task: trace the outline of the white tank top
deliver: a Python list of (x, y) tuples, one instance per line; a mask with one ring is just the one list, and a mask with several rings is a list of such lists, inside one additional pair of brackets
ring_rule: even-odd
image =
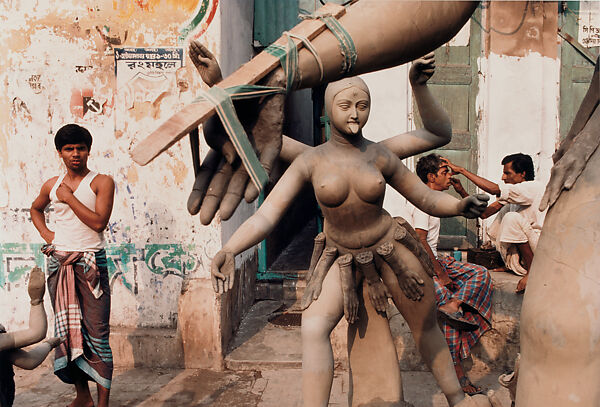
[[(54, 228), (55, 236), (53, 242), (56, 250), (67, 251), (97, 251), (104, 248), (104, 237), (102, 232), (98, 233), (82, 222), (75, 214), (69, 206), (58, 199), (56, 193), (57, 188), (62, 182), (66, 174), (62, 174), (57, 180), (50, 192), (49, 196), (54, 208), (55, 227)], [(90, 210), (95, 211), (96, 195), (92, 190), (90, 184), (97, 174), (91, 170), (81, 181), (74, 193), (75, 197)]]

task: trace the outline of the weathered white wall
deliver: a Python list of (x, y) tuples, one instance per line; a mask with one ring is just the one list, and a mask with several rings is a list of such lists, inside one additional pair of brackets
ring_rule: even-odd
[[(501, 185), (502, 169), (501, 159), (507, 155), (519, 152), (531, 155), (534, 162), (536, 179), (545, 183), (549, 180), (552, 163), (551, 157), (559, 138), (558, 115), (560, 60), (542, 56), (536, 52), (524, 57), (503, 56), (491, 53), (488, 58), (479, 61), (481, 72), (479, 93), (477, 99), (478, 110), (483, 112), (479, 130), (479, 174), (484, 177)], [(494, 220), (492, 218), (483, 222), (487, 227)], [(484, 233), (484, 240), (488, 240)]]
[[(222, 21), (241, 11), (230, 6), (224, 15), (216, 0), (100, 0), (94, 2), (36, 0), (0, 2), (0, 41), (4, 54), (0, 62), (0, 211), (3, 221), (0, 225), (0, 307), (3, 311), (2, 323), (10, 329), (17, 329), (26, 323), (28, 316), (26, 274), (34, 264), (44, 266), (44, 259), (39, 250), (42, 241), (29, 219), (29, 207), (44, 181), (62, 171), (53, 143), (54, 133), (65, 123), (76, 122), (89, 129), (95, 138), (88, 167), (113, 176), (116, 186), (115, 203), (106, 236), (112, 292), (112, 325), (171, 327), (176, 323), (178, 300), (183, 276), (208, 278), (210, 259), (221, 245), (220, 221), (208, 227), (201, 226), (199, 220), (186, 212), (186, 201), (194, 180), (189, 143), (185, 138), (144, 168), (132, 162), (128, 152), (131, 145), (147, 136), (180, 107), (194, 98), (201, 87), (200, 80), (187, 56), (187, 45), (190, 38), (202, 32), (201, 38), (219, 57), (222, 53)], [(184, 67), (177, 72), (177, 81), (172, 77), (166, 79), (161, 93), (147, 92), (139, 96), (133, 106), (123, 102), (123, 90), (116, 86), (114, 47), (184, 47)], [(83, 88), (102, 106), (99, 112), (88, 111), (81, 117), (82, 106), (74, 101), (73, 95), (80, 95)], [(178, 42), (179, 33), (198, 14), (203, 14), (200, 23), (194, 25), (186, 40)], [(252, 20), (236, 18), (236, 30), (251, 30)], [(228, 44), (226, 54), (232, 58), (242, 52)], [(46, 300), (46, 309), (51, 315), (51, 304)], [(202, 144), (201, 155), (206, 154), (207, 148)], [(249, 57), (246, 49), (240, 60)]]
[[(378, 142), (397, 135), (411, 131), (414, 127), (412, 116), (412, 91), (408, 79), (409, 63), (401, 66), (367, 74), (361, 75), (362, 79), (368, 84), (371, 95), (371, 109), (369, 119), (363, 131), (365, 137), (370, 140)], [(401, 216), (406, 217), (406, 199), (388, 185), (384, 202), (384, 208), (393, 216)], [(410, 158), (403, 161), (412, 169), (414, 159)]]

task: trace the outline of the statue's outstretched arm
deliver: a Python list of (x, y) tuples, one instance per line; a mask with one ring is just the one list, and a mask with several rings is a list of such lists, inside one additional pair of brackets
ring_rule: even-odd
[(443, 146), (451, 141), (452, 133), (451, 121), (446, 111), (434, 97), (427, 85), (428, 81), (434, 73), (435, 67), (434, 52), (414, 61), (409, 72), (409, 77), (413, 92), (424, 127), (419, 129), (392, 137), (381, 142), (397, 156), (402, 159)]
[(40, 365), (45, 359), (52, 349), (56, 347), (66, 339), (66, 337), (62, 338), (58, 338), (50, 338), (30, 350), (14, 349), (8, 353), (8, 360), (14, 365), (23, 369), (31, 370)]
[(461, 200), (456, 199), (448, 194), (439, 191), (435, 191), (429, 188), (397, 158), (393, 157), (388, 167), (385, 168), (384, 172), (389, 174), (388, 183), (395, 189), (405, 197), (414, 205), (426, 213), (436, 217), (464, 216), (468, 218), (474, 218), (480, 216), (487, 206), (488, 196), (481, 194), (472, 195)]
[(232, 258), (236, 255), (258, 243), (267, 237), (276, 226), (310, 177), (306, 168), (304, 156), (295, 160), (282, 176), (280, 180), (274, 187), (256, 213), (249, 218), (240, 226), (229, 240), (215, 256), (211, 264), (211, 272), (213, 276), (213, 286), (218, 293), (225, 292), (232, 288), (233, 284), (234, 263)]
[(39, 267), (34, 267), (30, 273), (28, 288), (31, 304), (29, 320), (29, 326), (27, 329), (0, 334), (0, 351), (14, 349), (30, 345), (39, 342), (45, 338), (47, 329), (47, 319), (43, 303), (43, 298), (45, 290), (45, 279), (44, 274)]

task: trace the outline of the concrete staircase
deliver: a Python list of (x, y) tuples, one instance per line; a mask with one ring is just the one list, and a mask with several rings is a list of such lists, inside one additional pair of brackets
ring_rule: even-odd
[[(261, 282), (257, 281), (257, 302), (242, 323), (226, 358), (226, 366), (232, 369), (255, 369), (259, 366), (282, 366), (297, 367), (301, 365), (301, 348), (300, 327), (282, 327), (269, 322), (269, 318), (279, 315), (284, 311), (288, 313), (297, 312), (297, 304), (305, 288), (304, 273), (299, 273), (299, 280), (283, 279), (279, 281)], [(491, 274), (494, 283), (492, 325), (492, 329), (483, 336), (473, 350), (471, 360), (472, 368), (477, 369), (501, 371), (512, 368), (516, 355), (519, 350), (519, 324), (522, 296), (514, 293), (519, 277), (511, 274), (502, 272)], [(404, 319), (391, 303), (387, 312), (400, 361), (401, 369), (407, 371), (423, 371), (427, 370), (417, 350), (409, 328)], [(343, 319), (334, 330), (331, 337), (336, 365), (347, 369), (346, 341), (347, 323)]]

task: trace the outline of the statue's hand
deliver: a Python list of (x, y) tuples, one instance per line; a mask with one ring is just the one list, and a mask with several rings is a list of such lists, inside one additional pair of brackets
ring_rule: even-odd
[(219, 251), (214, 257), (211, 263), (211, 270), (213, 287), (216, 293), (221, 294), (230, 290), (233, 286), (235, 275), (235, 271), (234, 254), (230, 252)]
[(48, 343), (52, 348), (56, 348), (57, 347), (62, 343), (66, 341), (67, 337), (65, 336), (61, 337), (53, 337), (45, 339), (44, 342)]
[[(250, 180), (248, 174), (235, 149), (218, 118), (214, 116), (203, 125), (203, 132), (208, 145), (215, 151), (210, 160), (207, 156), (197, 176), (193, 190), (188, 200), (188, 211), (192, 214), (200, 213), (200, 220), (205, 225), (210, 223), (219, 209), (222, 220), (230, 219), (243, 196), (248, 203), (254, 201), (258, 195), (258, 190)], [(269, 176), (281, 151), (285, 94), (276, 94), (258, 99), (236, 102), (236, 109), (239, 118), (257, 154), (258, 159)], [(262, 86), (285, 87), (285, 77), (281, 69), (277, 69), (261, 81)], [(203, 79), (208, 85), (214, 75), (204, 74)], [(210, 54), (210, 64), (216, 64), (216, 59)], [(194, 59), (192, 55), (192, 43), (190, 49), (190, 58)], [(202, 77), (201, 66), (196, 65)]]
[(29, 276), (28, 291), (31, 301), (31, 305), (36, 305), (40, 304), (43, 300), (44, 295), (45, 291), (45, 277), (43, 272), (40, 268), (36, 266), (31, 271)]
[(575, 139), (571, 145), (554, 165), (551, 170), (551, 177), (546, 187), (545, 193), (541, 201), (540, 210), (544, 210), (555, 203), (563, 189), (570, 190), (585, 167), (591, 154), (595, 151), (599, 143), (600, 133), (583, 130)]
[(413, 62), (409, 72), (409, 77), (411, 85), (412, 86), (424, 85), (433, 75), (435, 71), (435, 59), (434, 52), (432, 52), (414, 61)]
[(348, 288), (344, 287), (343, 290), (344, 315), (349, 324), (353, 324), (358, 318), (358, 311), (359, 303), (358, 298), (355, 287)]
[(201, 43), (197, 40), (191, 40), (189, 48), (189, 56), (203, 80), (208, 86), (212, 86), (221, 81), (222, 79), (222, 74), (218, 63), (215, 56)]
[(406, 269), (401, 273), (397, 276), (399, 285), (406, 297), (414, 301), (420, 301), (424, 294), (422, 287), (424, 283), (423, 279), (419, 275), (418, 273), (410, 269)]
[(467, 197), (461, 200), (459, 204), (459, 215), (463, 216), (467, 218), (476, 218), (480, 216), (486, 209), (488, 204), (489, 196), (482, 194), (476, 194)]
[(370, 300), (374, 307), (378, 312), (385, 312), (388, 304), (388, 299), (390, 295), (384, 283), (379, 281), (372, 283), (368, 283), (368, 292)]

